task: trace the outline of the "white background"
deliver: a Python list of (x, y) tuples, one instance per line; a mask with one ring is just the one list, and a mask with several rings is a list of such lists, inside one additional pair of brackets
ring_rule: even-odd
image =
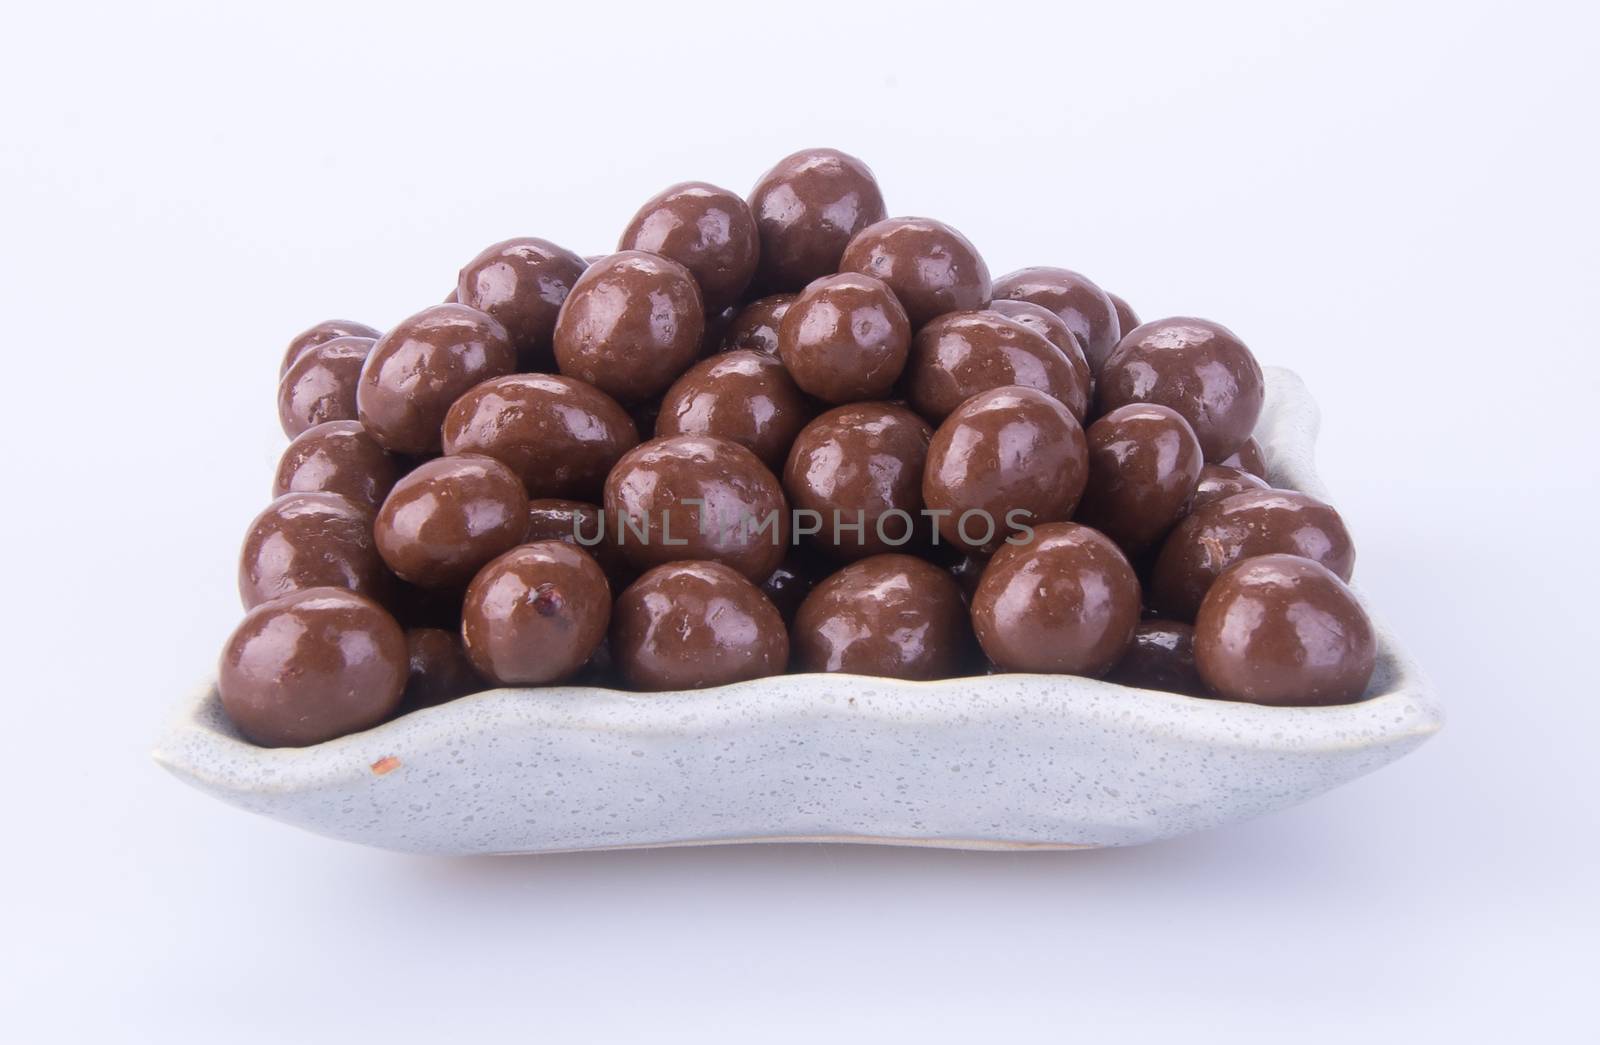
[[(1597, 299), (1600, 274), (1594, 5), (1590, 4), (961, 4), (753, 4), (714, 10), (617, 4), (381, 6), (28, 4), (8, 13), (0, 80), (0, 244), (7, 455), (0, 489), (6, 642), (0, 756), (6, 847), (0, 862), (0, 1009), (9, 1040), (309, 1041), (866, 1040), (1221, 1040), (1592, 1040), (1597, 910)], [(146, 753), (177, 698), (204, 677), (237, 617), (233, 557), (283, 444), (274, 413), (275, 367), (290, 335), (330, 315), (386, 325), (443, 297), (466, 258), (507, 235), (542, 235), (587, 254), (608, 250), (637, 203), (672, 181), (702, 178), (743, 191), (778, 157), (809, 144), (843, 147), (875, 167), (893, 213), (935, 215), (966, 231), (998, 274), (1029, 263), (1073, 266), (1127, 297), (1145, 318), (1186, 312), (1225, 321), (1267, 362), (1298, 368), (1324, 407), (1321, 465), (1359, 542), (1358, 581), (1441, 689), (1452, 719), (1443, 734), (1406, 761), (1305, 806), (1231, 829), (1138, 850), (1016, 855), (815, 847), (742, 848), (476, 860), (404, 857), (332, 842), (226, 808), (161, 774)]]

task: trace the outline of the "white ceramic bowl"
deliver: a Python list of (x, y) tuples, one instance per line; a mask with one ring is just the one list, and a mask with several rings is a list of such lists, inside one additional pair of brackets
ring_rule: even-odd
[[(1378, 666), (1367, 701), (1337, 708), (1273, 708), (1188, 697), (1070, 676), (1002, 675), (922, 683), (843, 675), (789, 675), (707, 690), (645, 695), (579, 687), (493, 690), (409, 715), (366, 732), (304, 749), (261, 749), (238, 738), (209, 684), (188, 701), (154, 753), (161, 765), (191, 784), (237, 806), (330, 836), (397, 850), (438, 853), (508, 853), (764, 841), (839, 841), (980, 849), (1065, 848), (1137, 844), (1234, 822), (1291, 805), (1374, 770), (1409, 752), (1441, 726), (1441, 712), (1429, 684), (1380, 625)], [(1266, 406), (1258, 431), (1273, 484), (1327, 497), (1312, 464), (1318, 409), (1292, 371), (1268, 368)]]

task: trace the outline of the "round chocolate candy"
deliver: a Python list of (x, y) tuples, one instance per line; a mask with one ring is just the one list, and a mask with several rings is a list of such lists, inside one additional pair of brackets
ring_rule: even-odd
[(1226, 699), (1278, 706), (1317, 706), (1349, 703), (1362, 699), (1374, 672), (1376, 657), (1375, 635), (1365, 611), (1341, 579), (1320, 564), (1294, 555), (1270, 554), (1241, 560), (1218, 576), (1201, 605), (1195, 627), (1195, 656), (1199, 675), (1213, 694)]
[(1091, 390), (1087, 369), (1076, 366), (1068, 355), (1042, 333), (988, 309), (947, 313), (932, 320), (917, 331), (906, 373), (907, 397), (920, 414), (938, 423), (965, 400), (982, 391), (1012, 385), (1034, 388), (1062, 402), (1080, 423), (1088, 411)]
[(618, 525), (618, 538), (628, 560), (639, 570), (679, 560), (712, 560), (726, 564), (756, 583), (766, 578), (784, 558), (788, 547), (788, 511), (782, 489), (771, 471), (748, 449), (724, 438), (685, 435), (661, 438), (643, 443), (623, 456), (606, 481), (604, 506), (610, 520)]
[(1263, 449), (1255, 437), (1247, 438), (1235, 452), (1219, 463), (1239, 469), (1265, 481), (1266, 477), (1266, 466)]
[(641, 251), (625, 251), (593, 263), (580, 278), (563, 306), (554, 331), (555, 356), (561, 373), (590, 383), (627, 406), (640, 403), (662, 392), (701, 355), (704, 315), (699, 288), (689, 271), (675, 261)]
[(908, 555), (885, 553), (851, 564), (816, 585), (798, 609), (791, 632), (796, 671), (831, 672), (919, 680), (944, 678), (959, 674), (973, 647), (971, 623), (962, 591), (949, 573), (930, 562)]
[(882, 220), (864, 229), (851, 240), (840, 261), (840, 270), (858, 272), (875, 277), (888, 285), (903, 306), (914, 329), (945, 312), (980, 308), (991, 299), (990, 271), (976, 249), (960, 232), (941, 222), (925, 218), (909, 217)]
[(1209, 462), (1218, 462), (1234, 452), (1249, 438), (1259, 417), (1263, 400), (1263, 374), (1252, 354), (1227, 328), (1206, 320), (1179, 317), (1148, 322), (1127, 333), (1098, 374), (1098, 401), (1102, 413), (1136, 402), (1154, 402), (1174, 409), (1190, 423)]
[(792, 446), (784, 470), (784, 486), (796, 508), (795, 530), (812, 534), (812, 543), (837, 557), (852, 559), (894, 551), (911, 543), (919, 544), (926, 531), (922, 518), (922, 477), (932, 429), (910, 409), (886, 403), (863, 403), (838, 407), (819, 416), (803, 429)]
[(746, 349), (715, 355), (699, 362), (675, 382), (663, 399), (655, 428), (655, 436), (706, 435), (727, 439), (749, 449), (771, 469), (780, 469), (796, 436), (816, 411), (813, 402), (798, 388), (783, 364), (773, 357)]
[(1202, 468), (1189, 509), (1191, 513), (1210, 503), (1233, 495), (1251, 490), (1269, 489), (1269, 485), (1257, 476), (1236, 467), (1221, 465), (1206, 464)]
[(552, 540), (563, 541), (580, 547), (594, 558), (605, 573), (614, 591), (620, 591), (633, 577), (635, 572), (622, 552), (615, 526), (608, 522), (600, 505), (561, 499), (534, 499), (528, 503), (528, 526), (524, 539), (525, 543)]
[(1042, 334), (1065, 353), (1085, 385), (1092, 389), (1093, 379), (1087, 360), (1078, 337), (1057, 314), (1041, 305), (1032, 302), (1014, 299), (997, 299), (991, 301), (985, 308)]
[(375, 340), (381, 336), (381, 332), (365, 324), (344, 320), (329, 320), (317, 324), (300, 333), (289, 343), (280, 365), (280, 379), (305, 350), (338, 338), (349, 337), (359, 337)]
[(777, 356), (779, 349), (779, 328), (783, 318), (798, 295), (791, 293), (770, 295), (753, 301), (735, 314), (723, 334), (721, 351), (753, 350), (770, 356)]
[(408, 676), (399, 710), (404, 713), (441, 704), (465, 695), (487, 689), (488, 685), (468, 658), (458, 631), (424, 627), (407, 629), (405, 633), (408, 652)]
[(503, 325), (517, 353), (517, 370), (547, 373), (555, 368), (552, 343), (554, 327), (561, 305), (587, 266), (583, 259), (571, 251), (543, 239), (526, 237), (509, 239), (489, 246), (461, 269), (453, 300), (488, 314)]
[(787, 156), (760, 178), (749, 198), (760, 240), (758, 284), (770, 291), (797, 291), (815, 279), (836, 272), (845, 247), (858, 232), (886, 216), (883, 198), (870, 168), (856, 158), (832, 149), (809, 149)]
[(1326, 503), (1301, 493), (1271, 489), (1243, 492), (1207, 504), (1191, 512), (1165, 540), (1151, 574), (1149, 605), (1163, 615), (1191, 621), (1212, 584), (1221, 571), (1242, 559), (1277, 553), (1300, 555), (1326, 566), (1347, 582), (1353, 572), (1355, 554), (1351, 538), (1338, 512)]
[(477, 453), (492, 457), (509, 466), (521, 479), (529, 497), (598, 500), (610, 468), (640, 440), (632, 419), (618, 403), (591, 385), (573, 378), (549, 374), (514, 374), (485, 381), (466, 392), (448, 410), (441, 429), (445, 454)]
[(607, 578), (595, 560), (581, 549), (562, 541), (543, 541), (514, 548), (489, 562), (469, 583), (463, 605), (462, 634), (467, 653), (479, 673), (501, 685), (541, 685), (569, 679), (584, 666), (605, 636), (613, 608)]
[(390, 592), (391, 580), (374, 544), (372, 510), (334, 493), (290, 493), (276, 499), (254, 519), (244, 541), (238, 568), (238, 586), (243, 605), (248, 609), (296, 591), (320, 587), (340, 587), (380, 600)]
[(737, 303), (755, 274), (759, 254), (759, 242), (754, 218), (746, 201), (729, 191), (703, 182), (687, 182), (672, 186), (650, 199), (639, 209), (622, 234), (617, 250), (649, 252), (678, 262), (691, 273), (700, 287), (707, 313), (719, 312)]
[(1132, 641), (1123, 656), (1104, 677), (1109, 681), (1128, 686), (1196, 696), (1209, 695), (1197, 672), (1194, 649), (1194, 628), (1187, 623), (1158, 619), (1151, 619), (1140, 622), (1134, 630)]
[(358, 422), (350, 420), (325, 422), (308, 429), (295, 438), (280, 458), (273, 485), (273, 497), (293, 492), (322, 492), (338, 494), (375, 511), (401, 474), (401, 463), (381, 447)]
[(643, 575), (617, 599), (610, 637), (611, 660), (628, 686), (639, 690), (656, 691), (698, 689), (783, 673), (789, 658), (789, 642), (783, 619), (762, 591), (740, 573), (719, 562), (685, 561), (656, 566)]
[(892, 390), (906, 363), (912, 333), (906, 313), (893, 293), (880, 280), (854, 272), (823, 277), (808, 285), (784, 315), (779, 332), (779, 355), (798, 387), (828, 403), (839, 404), (881, 398)]
[(1105, 533), (1131, 554), (1152, 546), (1186, 513), (1204, 465), (1200, 445), (1188, 423), (1172, 409), (1155, 404), (1138, 404), (1118, 408), (1096, 420), (1085, 432), (1089, 450), (1089, 478), (1075, 519)]
[(461, 455), (430, 460), (400, 479), (377, 513), (374, 530), (378, 551), (394, 573), (417, 586), (436, 588), (464, 584), (489, 560), (522, 542), (527, 530), (528, 499), (520, 479), (510, 468), (495, 459), (479, 455)]
[(1119, 331), (1124, 335), (1140, 324), (1138, 317), (1125, 300), (1118, 295), (1108, 291), (1107, 295), (1113, 306), (1118, 319)]
[(1097, 531), (1068, 521), (1038, 526), (1030, 542), (1001, 546), (983, 575), (972, 601), (972, 618), (978, 640), (990, 660), (1002, 670), (1099, 676), (1111, 669), (1124, 655), (1140, 617), (1140, 588), (1133, 570), (1117, 546)]
[(1124, 332), (1120, 326), (1115, 306), (1109, 295), (1086, 277), (1067, 269), (1041, 266), (1021, 269), (998, 278), (994, 283), (993, 294), (994, 298), (1030, 301), (1049, 309), (1061, 318), (1078, 339), (1093, 374), (1097, 377)]
[(414, 455), (429, 455), (441, 452), (441, 424), (454, 401), (480, 382), (515, 371), (518, 357), (505, 327), (489, 315), (461, 304), (440, 304), (413, 315), (385, 334), (373, 348), (361, 373), (357, 397), (361, 422), (378, 442), (391, 452)]
[(328, 421), (353, 420), (357, 415), (357, 388), (363, 365), (376, 342), (368, 338), (351, 336), (333, 339), (305, 349), (280, 379), (278, 393), (278, 414), (283, 431), (292, 438), (317, 425)]
[(1031, 527), (1070, 518), (1084, 490), (1088, 472), (1087, 443), (1079, 423), (1059, 400), (1035, 389), (1008, 385), (976, 394), (957, 407), (936, 431), (930, 443), (922, 484), (923, 499), (930, 513), (936, 513), (939, 533), (962, 549), (991, 552), (1013, 532), (1025, 536)]
[(407, 677), (407, 644), (400, 626), (380, 605), (363, 596), (340, 588), (318, 587), (297, 592), (254, 608), (233, 633), (221, 654), (218, 689), (223, 710), (242, 735), (256, 744), (271, 747), (304, 747), (370, 728), (387, 719), (398, 707)]

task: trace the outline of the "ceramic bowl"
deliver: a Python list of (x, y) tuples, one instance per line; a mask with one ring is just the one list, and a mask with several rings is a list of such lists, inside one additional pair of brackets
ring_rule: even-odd
[[(339, 839), (402, 851), (461, 854), (513, 853), (768, 841), (852, 842), (982, 849), (1049, 849), (1139, 844), (1230, 823), (1291, 806), (1409, 753), (1440, 727), (1442, 712), (1427, 681), (1380, 624), (1378, 667), (1365, 702), (1334, 708), (1276, 708), (1187, 697), (1072, 676), (1009, 675), (917, 682), (839, 675), (790, 675), (706, 690), (644, 695), (581, 687), (492, 690), (412, 714), (365, 732), (304, 749), (261, 749), (241, 740), (223, 715), (213, 684), (193, 694), (159, 744), (154, 757), (179, 778), (235, 806)], [(1328, 498), (1312, 466), (1318, 411), (1297, 375), (1269, 367), (1265, 410), (1257, 430), (1273, 484)]]

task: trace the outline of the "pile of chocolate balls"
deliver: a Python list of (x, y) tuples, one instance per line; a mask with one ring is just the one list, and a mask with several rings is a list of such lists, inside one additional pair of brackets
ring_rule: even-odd
[(278, 410), (288, 437), (268, 507), (249, 526), (238, 577), (247, 614), (224, 648), (218, 687), (223, 708), (242, 736), (266, 746), (311, 745), (487, 688), (572, 684), (651, 692), (711, 687), (788, 672), (838, 672), (918, 680), (1012, 672), (1075, 674), (1196, 696), (1283, 706), (1359, 701), (1375, 669), (1374, 631), (1349, 589), (1353, 544), (1337, 511), (1312, 497), (1270, 487), (1253, 433), (1263, 402), (1263, 376), (1252, 354), (1226, 326), (1193, 317), (1140, 322), (1123, 301), (1069, 269), (1036, 266), (993, 279), (975, 246), (951, 226), (927, 218), (891, 218), (869, 167), (842, 152), (814, 148), (783, 158), (745, 198), (707, 183), (679, 183), (645, 202), (624, 228), (614, 254), (585, 258), (540, 238), (507, 239), (466, 262), (449, 297), (383, 331), (349, 321), (320, 322), (292, 340), (280, 368)]

